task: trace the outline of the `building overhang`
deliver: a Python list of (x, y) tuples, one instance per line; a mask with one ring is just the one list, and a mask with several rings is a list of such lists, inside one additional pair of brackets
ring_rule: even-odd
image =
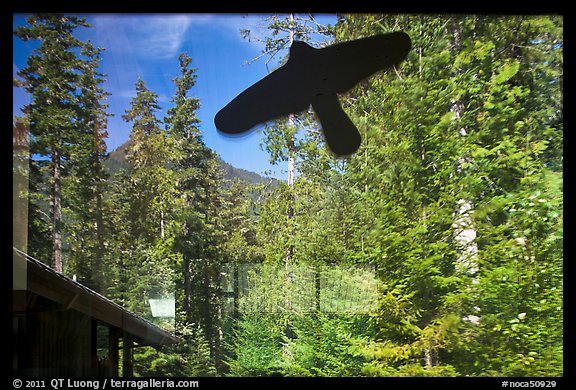
[(126, 334), (137, 344), (142, 346), (146, 345), (157, 348), (178, 343), (182, 340), (155, 325), (131, 312), (102, 295), (54, 270), (48, 266), (24, 254), (14, 251), (13, 255), (25, 258), (26, 264), (26, 290), (13, 289), (13, 313), (15, 314), (38, 310), (45, 310), (47, 301), (51, 307), (60, 310), (74, 310), (86, 315), (108, 327), (122, 330)]

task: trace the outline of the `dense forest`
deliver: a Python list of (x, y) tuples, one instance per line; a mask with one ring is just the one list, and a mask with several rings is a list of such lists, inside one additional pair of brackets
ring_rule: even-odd
[[(140, 78), (134, 87), (137, 92), (122, 118), (133, 127), (124, 148), (125, 164), (109, 170), (107, 106), (100, 63), (103, 50), (75, 37), (76, 30), (90, 27), (82, 17), (53, 14), (30, 15), (27, 25), (13, 30), (18, 39), (40, 42), (13, 84), (28, 91), (31, 101), (13, 121), (14, 151), (27, 143), (28, 189), (17, 194), (28, 199), (28, 254), (180, 336), (182, 343), (160, 351), (146, 347), (135, 350), (134, 373), (139, 376), (563, 376), (563, 22), (561, 16), (395, 15), (339, 15), (335, 26), (322, 26), (310, 15), (278, 15), (264, 19), (265, 55), (280, 61), (293, 40), (304, 40), (317, 47), (400, 29), (412, 38), (412, 52), (399, 66), (372, 76), (339, 98), (344, 109), (361, 132), (362, 142), (357, 154), (336, 160), (326, 147), (312, 111), (304, 111), (265, 125), (262, 148), (268, 152), (272, 163), (288, 166), (289, 180), (256, 184), (223, 178), (224, 169), (216, 153), (205, 145), (197, 112), (202, 102), (190, 92), (198, 77), (189, 54), (179, 55), (179, 72), (166, 116), (161, 119), (158, 95)], [(175, 299), (175, 318), (151, 318), (149, 299)], [(238, 31), (249, 40), (253, 31)]]

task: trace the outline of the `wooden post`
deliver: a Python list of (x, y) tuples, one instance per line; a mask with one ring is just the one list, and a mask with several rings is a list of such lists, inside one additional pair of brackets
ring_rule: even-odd
[(123, 377), (133, 377), (133, 340), (131, 336), (125, 333), (123, 339)]
[(108, 351), (109, 360), (111, 365), (111, 375), (117, 377), (119, 374), (119, 345), (120, 329), (116, 328), (110, 328), (109, 336)]
[(91, 358), (90, 367), (92, 374), (97, 376), (101, 375), (99, 370), (98, 353), (98, 325), (97, 320), (91, 319), (90, 342), (90, 354)]

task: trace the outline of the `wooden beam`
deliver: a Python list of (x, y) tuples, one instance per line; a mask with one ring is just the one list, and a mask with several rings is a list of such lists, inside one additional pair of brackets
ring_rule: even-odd
[(112, 372), (112, 376), (116, 377), (119, 376), (119, 346), (120, 330), (117, 328), (110, 328), (109, 333), (108, 354)]
[(132, 337), (129, 334), (125, 333), (123, 339), (123, 371), (122, 377), (133, 377), (133, 348), (134, 346)]
[(93, 372), (97, 372), (99, 367), (98, 356), (98, 324), (96, 320), (92, 319), (91, 321), (90, 344), (90, 349), (91, 361), (90, 366)]

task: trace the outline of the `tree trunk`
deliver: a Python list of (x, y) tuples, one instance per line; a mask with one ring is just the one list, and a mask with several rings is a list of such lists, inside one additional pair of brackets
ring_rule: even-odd
[(433, 366), (433, 363), (432, 354), (431, 350), (427, 348), (427, 349), (424, 350), (424, 360), (425, 366), (429, 367)]
[[(191, 286), (190, 273), (190, 258), (189, 254), (184, 252), (183, 255), (182, 267), (183, 269), (183, 288), (184, 292), (183, 303), (183, 310), (185, 314), (185, 322), (188, 323), (192, 322), (192, 315), (190, 307)], [(183, 226), (183, 237), (188, 237), (189, 231), (186, 221)]]
[[(288, 315), (284, 331), (284, 334), (287, 339), (291, 339), (295, 337), (292, 330), (291, 318), (292, 304), (289, 295), (291, 279), (290, 274), (291, 274), (290, 267), (294, 252), (294, 247), (292, 243), (289, 243), (286, 253), (285, 262), (286, 281), (287, 285), (286, 292), (286, 300), (285, 304)], [(294, 136), (288, 141), (288, 173), (289, 201), (287, 213), (288, 219), (292, 219), (294, 215), (293, 203), (294, 199), (293, 192), (295, 177), (295, 155)], [(290, 14), (289, 45), (291, 46), (294, 40), (294, 14)], [(283, 346), (282, 354), (285, 360), (291, 361), (293, 360), (293, 356), (286, 342)], [(290, 130), (295, 126), (295, 117), (294, 113), (290, 113), (288, 121), (288, 125)]]
[[(461, 249), (457, 264), (459, 271), (474, 274), (478, 271), (478, 267), (477, 254), (478, 250), (476, 242), (476, 230), (471, 215), (473, 208), (472, 200), (467, 199), (459, 199), (457, 203), (458, 208), (455, 214), (453, 225), (456, 233), (455, 238)], [(461, 119), (465, 111), (465, 103), (460, 99), (452, 100), (452, 105), (449, 110), (454, 113), (454, 120)], [(455, 51), (461, 50), (461, 26), (456, 20), (453, 26), (453, 47)], [(458, 164), (457, 173), (461, 173), (464, 165), (470, 158), (464, 154), (458, 157)], [(468, 129), (463, 126), (459, 129), (459, 133), (462, 137), (466, 137), (468, 133)], [(456, 70), (461, 73), (461, 69)]]
[[(287, 214), (287, 219), (292, 219), (294, 216), (294, 207), (293, 209), (294, 196), (293, 192), (294, 186), (295, 174), (294, 147), (294, 141), (292, 138), (289, 142), (288, 149), (289, 156), (288, 163), (288, 176), (289, 196), (289, 200)], [(285, 261), (286, 272), (287, 272), (291, 262), (293, 256), (294, 250), (294, 246), (290, 243), (287, 249)], [(289, 126), (291, 129), (294, 125), (294, 114), (290, 114), (289, 119)]]
[[(474, 205), (471, 199), (460, 198), (457, 202), (452, 225), (455, 234), (454, 239), (458, 246), (460, 251), (456, 263), (456, 271), (462, 274), (468, 274), (473, 276), (472, 282), (468, 289), (478, 282), (478, 278), (477, 274), (479, 269), (478, 260), (478, 248), (476, 240), (477, 233), (472, 216)], [(464, 102), (460, 99), (452, 100), (450, 111), (454, 113), (454, 120), (459, 120), (464, 115), (466, 107)], [(461, 26), (456, 20), (453, 26), (453, 50), (457, 52), (461, 50)], [(469, 157), (465, 153), (458, 157), (458, 161), (457, 174), (462, 174), (464, 170), (463, 166), (469, 161)], [(479, 317), (474, 314), (469, 314), (461, 318), (466, 321), (478, 323)], [(462, 137), (466, 137), (470, 131), (464, 125), (458, 131)], [(462, 73), (461, 68), (456, 71)]]
[(54, 259), (54, 268), (57, 273), (62, 273), (62, 221), (61, 198), (61, 186), (60, 155), (58, 151), (52, 153), (54, 187), (53, 188), (53, 237)]
[[(295, 178), (295, 150), (294, 136), (289, 140), (288, 147), (288, 178), (287, 182), (290, 193), (290, 199), (287, 212), (287, 215), (290, 220), (294, 216), (293, 203), (293, 190)], [(294, 30), (294, 14), (290, 14), (289, 45), (293, 45), (295, 31)], [(287, 272), (292, 258), (294, 249), (291, 243), (288, 248), (285, 261), (286, 271)], [(294, 113), (289, 114), (288, 125), (291, 130), (295, 125), (295, 117)]]
[(192, 315), (190, 305), (191, 288), (190, 273), (190, 261), (188, 255), (184, 255), (183, 262), (183, 276), (184, 292), (183, 307), (185, 314), (185, 319), (187, 323), (192, 323)]
[(95, 290), (100, 292), (102, 285), (102, 278), (101, 271), (105, 249), (104, 242), (104, 238), (103, 209), (103, 195), (99, 188), (96, 197), (96, 212), (95, 227), (97, 243), (96, 244), (96, 249), (94, 266), (93, 271), (93, 283), (95, 283)]

